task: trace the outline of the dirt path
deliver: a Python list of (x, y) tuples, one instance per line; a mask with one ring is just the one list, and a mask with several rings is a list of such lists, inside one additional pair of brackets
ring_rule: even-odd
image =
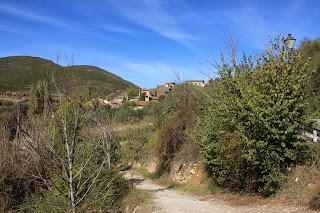
[(152, 191), (154, 192), (154, 202), (156, 205), (156, 209), (153, 213), (241, 213), (285, 213), (290, 213), (311, 212), (313, 211), (304, 210), (293, 207), (277, 207), (261, 206), (257, 207), (247, 206), (235, 206), (228, 204), (224, 201), (208, 199), (201, 198), (200, 196), (196, 196), (189, 193), (167, 188), (163, 186), (158, 184), (151, 180), (135, 172), (128, 172), (124, 172), (124, 177), (132, 181), (132, 182), (138, 189)]

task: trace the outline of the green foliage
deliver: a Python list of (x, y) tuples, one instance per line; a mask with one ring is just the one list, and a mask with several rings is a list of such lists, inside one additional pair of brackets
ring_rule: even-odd
[(59, 196), (57, 196), (51, 193), (45, 189), (40, 189), (38, 193), (32, 194), (26, 198), (25, 205), (27, 207), (24, 207), (22, 212), (28, 213), (31, 212), (35, 213), (50, 212), (54, 213), (67, 212), (71, 212), (70, 206), (67, 200), (63, 199)]
[[(133, 109), (132, 106), (128, 105), (129, 104), (125, 104), (115, 111), (114, 116), (114, 120), (118, 122), (123, 122), (132, 120), (134, 121), (143, 119), (143, 118), (146, 114), (146, 109)], [(133, 102), (129, 102), (127, 103), (132, 103), (135, 105), (137, 105)]]
[(217, 184), (227, 186), (240, 191), (253, 192), (259, 192), (265, 195), (269, 195), (275, 192), (281, 185), (285, 179), (285, 168), (300, 161), (306, 148), (305, 143), (300, 139), (300, 135), (310, 126), (306, 119), (305, 111), (308, 105), (305, 99), (306, 95), (304, 89), (308, 83), (308, 61), (304, 62), (299, 55), (288, 55), (279, 36), (270, 42), (270, 47), (262, 54), (256, 56), (254, 61), (249, 57), (244, 56), (242, 62), (235, 68), (236, 72), (232, 76), (232, 68), (224, 63), (219, 70), (220, 79), (216, 81), (211, 89), (214, 95), (208, 103), (204, 106), (195, 131), (204, 157)]
[(136, 106), (138, 105), (133, 101), (123, 101), (122, 105), (120, 106), (124, 108)]
[(145, 101), (146, 92), (145, 94), (145, 92), (141, 92), (140, 94), (139, 101)]
[(166, 118), (164, 115), (165, 109), (166, 111), (165, 106), (163, 102), (151, 102), (149, 105), (149, 116), (150, 114), (153, 118), (153, 122), (156, 127), (161, 127), (161, 126)]
[(164, 173), (165, 175), (166, 170), (164, 166), (162, 165), (160, 165), (160, 167), (159, 165), (154, 173), (150, 173), (146, 170), (145, 169), (140, 167), (134, 169), (143, 175), (145, 177), (147, 177), (151, 179), (159, 179)]
[(180, 119), (180, 115), (179, 112), (175, 112), (174, 114), (168, 117), (167, 117), (165, 122), (159, 131), (159, 135), (160, 143), (157, 148), (157, 154), (160, 159), (162, 163), (167, 169), (169, 168), (169, 164), (173, 158), (176, 152), (177, 153), (180, 149), (180, 147), (184, 144), (185, 140), (184, 130), (187, 129), (185, 125), (184, 120)]
[[(128, 194), (129, 190), (129, 183), (124, 179), (115, 172), (117, 171), (109, 170), (104, 170), (101, 175), (100, 181), (95, 183), (92, 191), (88, 195), (85, 201), (80, 204), (77, 208), (77, 212), (84, 212), (97, 211), (101, 210), (111, 212), (118, 212), (121, 208), (121, 204), (122, 198)], [(40, 212), (38, 213), (47, 212), (71, 212), (70, 204), (67, 201), (62, 195), (56, 195), (51, 193), (50, 190), (42, 189), (37, 193), (33, 195), (26, 199), (26, 204), (33, 204), (31, 205), (25, 205), (26, 207), (25, 211), (28, 212)]]
[(140, 167), (138, 167), (133, 169), (138, 172), (143, 175), (143, 176), (151, 179), (155, 179), (159, 177), (157, 177), (156, 178), (154, 174), (156, 173), (150, 173), (145, 169)]
[(163, 102), (165, 99), (165, 95), (160, 95), (158, 99), (159, 102)]
[(309, 103), (310, 103), (309, 115), (315, 118), (319, 117), (320, 107), (319, 109), (320, 101), (320, 38), (317, 38), (313, 40), (306, 38), (304, 38), (301, 42), (298, 50), (304, 60), (310, 60), (310, 67), (315, 68), (315, 70), (310, 69), (310, 72), (308, 72), (308, 75), (310, 75), (310, 81), (308, 85), (305, 89), (305, 90), (308, 94)]
[(103, 115), (101, 116), (107, 119), (111, 118), (114, 114), (116, 110), (116, 108), (113, 108), (109, 105), (105, 105), (105, 106), (101, 104), (100, 104), (98, 100), (94, 100), (93, 102), (92, 100), (92, 105), (93, 109), (97, 115)]
[(147, 151), (144, 146), (150, 141), (148, 140), (152, 133), (152, 129), (153, 128), (148, 125), (144, 125), (139, 128), (135, 128), (135, 129), (130, 128), (125, 130), (125, 135), (119, 140), (122, 140), (123, 145), (119, 151), (122, 153), (118, 154), (121, 156), (122, 164), (126, 165), (130, 162), (133, 163), (131, 162), (137, 161), (143, 158), (142, 154), (143, 156)]
[(14, 174), (11, 173), (13, 172), (1, 167), (0, 172), (0, 212), (6, 212), (15, 208), (20, 204), (22, 203), (27, 193), (32, 187), (29, 188), (28, 185), (29, 185), (25, 177), (25, 179), (21, 178), (21, 179), (16, 178)]
[(127, 93), (128, 99), (135, 97), (139, 95), (140, 88), (136, 86), (130, 85), (127, 89), (126, 87), (126, 91)]
[(37, 114), (41, 114), (43, 113), (47, 115), (49, 111), (49, 109), (48, 109), (51, 102), (51, 100), (50, 96), (47, 82), (44, 80), (42, 81), (38, 81), (36, 85), (32, 85), (30, 88), (29, 94), (29, 98), (28, 107), (29, 105), (28, 112), (28, 116), (30, 119), (33, 115)]
[[(91, 111), (91, 107), (85, 107), (88, 100), (89, 91), (85, 89), (79, 92), (73, 94), (67, 98), (62, 98), (59, 106), (53, 118), (48, 118), (44, 123), (42, 131), (46, 132), (46, 137), (40, 145), (43, 150), (38, 152), (42, 159), (44, 159), (43, 163), (48, 172), (44, 179), (47, 187), (41, 193), (42, 200), (35, 206), (32, 212), (41, 212), (46, 209), (51, 209), (58, 212), (61, 210), (66, 212), (73, 211), (81, 212), (94, 211), (101, 209), (113, 211), (115, 208), (119, 208), (119, 201), (126, 193), (128, 186), (127, 182), (120, 177), (116, 172), (110, 169), (111, 165), (109, 163), (112, 139), (112, 135), (107, 132), (109, 127), (105, 121), (108, 117), (108, 112), (98, 108), (100, 115), (95, 111)], [(102, 128), (97, 130), (93, 125), (100, 127)], [(39, 197), (36, 194), (35, 200)], [(104, 138), (100, 137), (104, 134)]]
[(320, 52), (320, 38), (315, 38), (317, 39), (312, 40), (308, 38), (304, 38), (300, 43), (299, 48), (299, 52), (305, 57), (309, 57)]
[(314, 164), (316, 164), (320, 170), (320, 143), (313, 143), (310, 145), (309, 143), (310, 151), (310, 157), (307, 159), (309, 160), (311, 165)]
[(120, 201), (128, 192), (128, 182), (111, 169), (110, 159), (114, 150), (110, 117), (112, 113), (111, 108), (101, 107), (93, 107), (87, 102), (91, 99), (89, 90), (85, 88), (81, 90), (75, 89), (63, 94), (59, 93), (58, 101), (54, 106), (54, 116), (46, 116), (45, 110), (47, 97), (46, 83), (40, 80), (31, 92), (29, 118), (27, 119), (27, 107), (21, 103), (7, 104), (1, 100), (0, 141), (0, 212), (20, 209), (23, 212), (77, 212), (100, 211), (116, 212), (120, 210)]

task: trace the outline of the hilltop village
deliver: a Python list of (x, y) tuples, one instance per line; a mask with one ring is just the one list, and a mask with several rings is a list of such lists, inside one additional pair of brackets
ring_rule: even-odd
[[(116, 98), (111, 101), (109, 101), (106, 99), (99, 99), (99, 103), (103, 105), (109, 105), (113, 108), (117, 108), (122, 104), (124, 100), (126, 100), (130, 102), (134, 102), (138, 106), (135, 108), (142, 108), (147, 105), (151, 102), (157, 102), (163, 100), (164, 97), (175, 87), (176, 83), (174, 82), (168, 82), (163, 85), (157, 85), (157, 88), (153, 88), (149, 89), (145, 88), (141, 88), (139, 91), (138, 96), (133, 97), (129, 98), (126, 94), (124, 97), (120, 97)], [(202, 80), (188, 80), (188, 83), (196, 86), (203, 87), (209, 84), (204, 82), (206, 81)]]
[[(176, 86), (176, 82), (168, 82), (162, 85), (157, 85), (157, 87), (149, 89), (145, 88), (140, 88), (136, 96), (130, 97), (125, 93), (115, 98), (110, 101), (106, 98), (100, 98), (99, 101), (100, 104), (105, 106), (109, 105), (113, 108), (118, 108), (125, 101), (134, 102), (136, 105), (135, 109), (140, 109), (146, 106), (152, 102), (162, 101), (169, 92)], [(5, 93), (0, 93), (0, 99), (9, 100), (13, 100), (16, 102), (27, 102), (29, 99), (29, 95), (30, 94), (26, 93), (8, 91)], [(188, 83), (196, 86), (203, 87), (210, 84), (202, 80), (188, 80)], [(90, 102), (94, 100), (93, 98)]]

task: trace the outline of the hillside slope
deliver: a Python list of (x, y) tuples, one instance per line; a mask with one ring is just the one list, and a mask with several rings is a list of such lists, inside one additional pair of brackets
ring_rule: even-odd
[(4, 93), (5, 91), (28, 92), (30, 86), (40, 80), (45, 78), (45, 73), (51, 74), (54, 71), (59, 70), (71, 72), (71, 73), (75, 78), (78, 85), (87, 85), (95, 95), (105, 96), (109, 96), (123, 93), (127, 87), (133, 84), (113, 74), (98, 67), (85, 65), (64, 67), (54, 63), (52, 61), (36, 57), (24, 56), (13, 56), (9, 57), (0, 58), (0, 92)]

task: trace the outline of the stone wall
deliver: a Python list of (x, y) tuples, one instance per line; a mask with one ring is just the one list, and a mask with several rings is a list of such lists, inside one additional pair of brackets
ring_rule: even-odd
[(183, 162), (173, 162), (171, 167), (170, 176), (173, 181), (179, 183), (189, 183), (193, 178), (199, 179), (200, 175), (201, 177), (203, 173), (203, 169), (201, 165), (198, 164), (200, 163), (195, 162), (191, 162), (187, 163)]
[(149, 173), (154, 173), (156, 170), (158, 166), (159, 162), (155, 157), (151, 157), (145, 162), (136, 162), (132, 164), (133, 168), (138, 168), (143, 167), (141, 168), (147, 169), (145, 170)]

